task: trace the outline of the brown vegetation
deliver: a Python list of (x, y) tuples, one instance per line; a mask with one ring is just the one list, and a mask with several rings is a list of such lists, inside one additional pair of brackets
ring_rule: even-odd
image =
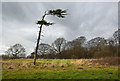
[(93, 61), (93, 64), (104, 65), (120, 65), (119, 60), (120, 62), (120, 58), (118, 57), (107, 57), (99, 59)]
[[(106, 65), (110, 66), (108, 65), (113, 66), (120, 65), (120, 63), (117, 61), (120, 61), (120, 58), (118, 57), (104, 57), (106, 58), (94, 59), (79, 59), (72, 61), (68, 62), (60, 61), (58, 64), (55, 60), (55, 62), (37, 62), (36, 66), (39, 67), (39, 68), (43, 68), (52, 67), (52, 68), (59, 67), (64, 67), (68, 66), (68, 64), (79, 66), (82, 67), (80, 66), (88, 65), (86, 66), (91, 65)], [(2, 65), (3, 69), (8, 70), (6, 69), (12, 70), (10, 69), (14, 69), (18, 67), (21, 69), (28, 69), (30, 67), (34, 67), (35, 65), (34, 66), (33, 62), (20, 62), (22, 63), (16, 62), (3, 62)], [(49, 59), (46, 60), (49, 61)]]

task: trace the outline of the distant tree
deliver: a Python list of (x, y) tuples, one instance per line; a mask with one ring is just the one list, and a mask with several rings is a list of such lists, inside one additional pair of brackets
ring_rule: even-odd
[(116, 40), (115, 39), (111, 37), (112, 38), (109, 38), (105, 41), (107, 41), (107, 45), (111, 46), (115, 46), (116, 42)]
[(57, 52), (55, 53), (61, 54), (62, 51), (65, 50), (66, 40), (63, 38), (57, 38), (52, 44), (53, 49)]
[[(86, 40), (86, 37), (83, 36), (81, 36), (71, 41), (69, 41), (66, 43), (65, 48), (66, 51), (63, 52), (66, 59), (68, 57), (74, 59), (82, 58), (83, 57), (83, 58), (86, 58), (86, 55), (87, 53), (86, 54), (87, 51), (86, 48), (83, 47), (84, 44)], [(86, 51), (86, 52), (85, 52)], [(63, 57), (64, 58), (64, 57)]]
[(100, 56), (102, 55), (99, 55), (101, 50), (103, 49), (101, 48), (105, 48), (103, 47), (107, 45), (107, 40), (102, 37), (96, 37), (92, 39), (87, 42), (88, 54), (91, 58), (95, 58)]
[(73, 46), (72, 41), (67, 41), (69, 42), (66, 42), (65, 50), (69, 50), (69, 49), (73, 48)]
[(2, 57), (2, 59), (9, 59), (11, 58), (7, 55), (1, 55)]
[(66, 44), (66, 49), (70, 49), (76, 47), (77, 46), (81, 46), (79, 47), (83, 46), (84, 42), (85, 44), (86, 38), (87, 37), (81, 36), (71, 41), (68, 41)]
[(48, 26), (53, 25), (55, 23), (47, 22), (45, 19), (45, 18), (47, 15), (51, 15), (56, 16), (60, 18), (64, 18), (65, 16), (66, 14), (67, 16), (66, 11), (67, 10), (58, 9), (54, 10), (50, 10), (47, 12), (46, 10), (42, 18), (42, 20), (36, 22), (38, 23), (35, 23), (41, 26), (38, 28), (40, 28), (39, 32), (36, 46), (35, 50), (34, 61), (34, 66), (36, 63), (37, 54), (39, 46), (39, 42), (41, 34), (42, 28), (43, 25)]
[(82, 46), (86, 40), (86, 37), (82, 36), (79, 37), (73, 40), (74, 47), (75, 46)]
[(87, 42), (89, 48), (90, 47), (97, 47), (102, 46), (107, 44), (107, 42), (104, 38), (100, 37), (95, 37), (97, 38), (94, 38)]
[(118, 30), (114, 32), (113, 37), (115, 41), (115, 44), (120, 44), (120, 29), (118, 29)]
[(34, 58), (34, 52), (31, 53), (31, 54), (26, 57), (28, 58)]
[(53, 46), (48, 45), (50, 44), (41, 43), (39, 46), (38, 51), (38, 55), (43, 55), (43, 56), (47, 54), (54, 54), (55, 53), (52, 47)]
[(24, 47), (20, 44), (16, 44), (12, 46), (6, 51), (5, 50), (5, 54), (12, 58), (16, 58), (25, 57), (26, 53), (24, 52), (26, 52)]

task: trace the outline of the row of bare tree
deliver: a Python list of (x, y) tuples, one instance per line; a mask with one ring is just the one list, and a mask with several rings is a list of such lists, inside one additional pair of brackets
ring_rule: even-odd
[[(92, 39), (88, 41), (87, 42), (86, 37), (82, 36), (79, 37), (71, 41), (67, 41), (63, 38), (58, 38), (50, 45), (45, 43), (41, 43), (39, 46), (38, 51), (37, 58), (53, 59), (57, 58), (55, 59), (72, 59), (89, 58), (99, 58), (104, 57), (117, 56), (119, 51), (118, 49), (120, 34), (119, 35), (120, 30), (120, 29), (116, 31), (115, 32), (112, 37), (108, 39), (104, 39), (103, 37), (97, 37)], [(10, 58), (26, 58), (26, 52), (25, 48), (20, 44), (16, 44), (12, 46), (4, 53), (6, 54), (1, 56), (5, 59)], [(34, 56), (34, 52), (31, 53), (31, 54), (27, 56), (27, 58), (33, 58)]]
[[(119, 38), (118, 32), (120, 32), (120, 30), (117, 31), (116, 30), (112, 37), (108, 39), (104, 39), (103, 37), (97, 37), (92, 39), (88, 41), (87, 42), (86, 37), (82, 36), (79, 37), (71, 41), (67, 41), (63, 38), (57, 38), (51, 45), (43, 43), (42, 42), (39, 46), (38, 52), (38, 56), (36, 57), (40, 58), (55, 59), (53, 58), (62, 59), (72, 59), (89, 58), (96, 58), (107, 57), (116, 56), (114, 57), (118, 56), (118, 52)], [(34, 54), (34, 53), (35, 52), (31, 53), (32, 54), (27, 57), (29, 58), (33, 58)]]

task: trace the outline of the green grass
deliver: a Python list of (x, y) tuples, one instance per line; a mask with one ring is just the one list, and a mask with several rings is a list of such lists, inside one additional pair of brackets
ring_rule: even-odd
[[(60, 60), (47, 60), (41, 59), (43, 60), (38, 59), (37, 62), (36, 66), (34, 66), (32, 62), (33, 62), (33, 59), (18, 59), (16, 60), (4, 60), (3, 63), (2, 78), (5, 79), (118, 79), (118, 66), (114, 66), (98, 65), (93, 65), (95, 64), (89, 65), (85, 64), (81, 65), (79, 65), (73, 62), (79, 61), (75, 59), (62, 60), (58, 59)], [(12, 69), (8, 68), (11, 67)], [(85, 60), (83, 59), (82, 59), (83, 61)], [(88, 61), (90, 60), (88, 59), (87, 59)]]

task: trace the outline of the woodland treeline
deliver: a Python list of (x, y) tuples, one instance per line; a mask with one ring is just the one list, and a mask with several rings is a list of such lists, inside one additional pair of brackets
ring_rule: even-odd
[[(37, 58), (48, 59), (79, 59), (83, 58), (87, 59), (94, 58), (111, 57), (117, 57), (118, 55), (119, 50), (120, 52), (118, 45), (119, 47), (120, 39), (120, 29), (118, 29), (118, 30), (114, 32), (112, 36), (110, 38), (106, 39), (102, 37), (96, 37), (90, 40), (87, 40), (85, 36), (81, 36), (71, 41), (66, 41), (65, 38), (59, 37), (61, 38), (57, 38), (51, 45), (45, 43), (41, 43), (39, 46)], [(5, 55), (2, 55), (3, 59), (12, 58), (34, 58), (34, 52), (33, 52), (27, 56), (26, 57), (26, 52), (24, 47), (20, 44), (16, 44), (12, 46), (7, 50), (6, 49)]]

